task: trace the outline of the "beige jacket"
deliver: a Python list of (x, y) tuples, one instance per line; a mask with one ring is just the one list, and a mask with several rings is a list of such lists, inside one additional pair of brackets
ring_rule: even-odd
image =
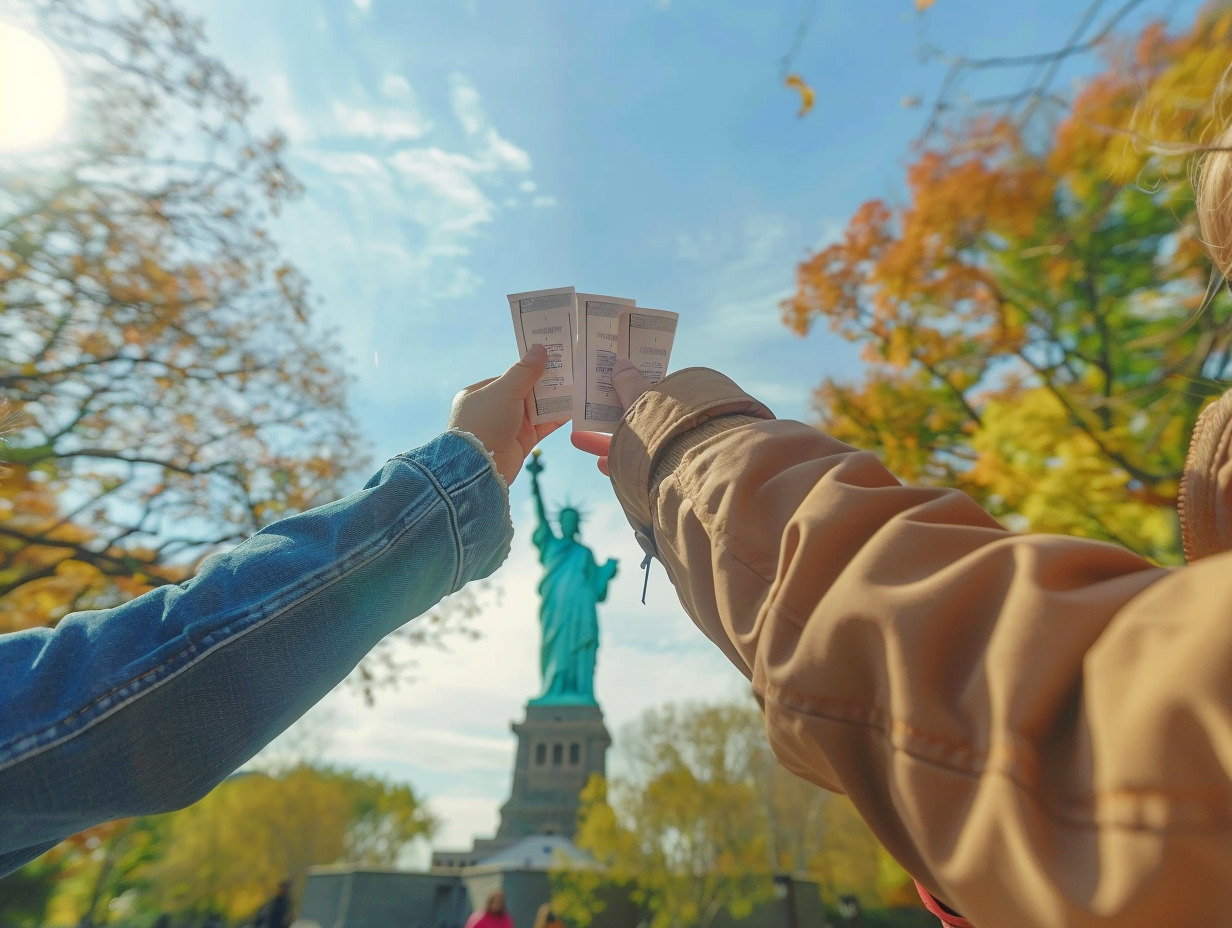
[(1196, 562), (1182, 569), (1163, 569), (1117, 546), (1082, 539), (1010, 533), (959, 491), (902, 486), (875, 458), (805, 425), (779, 420), (720, 373), (694, 368), (669, 376), (634, 405), (614, 435), (609, 460), (614, 487), (630, 521), (653, 542), (688, 614), (752, 683), (764, 706), (770, 743), (785, 767), (821, 786), (847, 794), (888, 849), (921, 883), (980, 928), (1223, 926), (1232, 924), (1232, 563), (1230, 526), (1232, 406), (1228, 397), (1203, 418), (1185, 491), (1185, 546)]

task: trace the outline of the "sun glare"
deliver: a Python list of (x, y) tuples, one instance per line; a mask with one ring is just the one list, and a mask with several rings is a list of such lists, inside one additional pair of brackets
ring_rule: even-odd
[(51, 140), (64, 122), (67, 110), (67, 89), (63, 72), (48, 44), (29, 33), (0, 21), (0, 151), (17, 151), (37, 147)]

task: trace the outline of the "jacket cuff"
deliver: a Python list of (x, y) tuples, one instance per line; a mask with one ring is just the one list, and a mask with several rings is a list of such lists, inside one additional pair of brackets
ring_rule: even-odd
[(756, 420), (775, 419), (773, 413), (763, 404), (746, 393), (726, 376), (706, 368), (690, 368), (669, 375), (641, 396), (630, 408), (613, 433), (608, 462), (615, 492), (644, 549), (652, 537), (651, 497), (653, 489), (678, 464), (685, 453), (700, 442), (732, 427)]
[(926, 909), (938, 918), (944, 928), (975, 928), (966, 918), (958, 915), (938, 901), (918, 880), (913, 880), (916, 889)]

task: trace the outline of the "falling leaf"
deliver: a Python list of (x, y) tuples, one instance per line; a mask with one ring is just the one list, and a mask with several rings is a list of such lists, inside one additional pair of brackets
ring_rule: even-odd
[(813, 107), (815, 99), (815, 91), (797, 74), (791, 74), (785, 78), (785, 84), (789, 87), (796, 89), (799, 93), (801, 98), (801, 107), (797, 115), (801, 117), (805, 116)]
[(901, 104), (902, 108), (913, 108), (919, 106), (922, 101), (920, 95), (910, 95), (902, 97)]
[(935, 0), (915, 0), (915, 6), (918, 11), (922, 12), (928, 9), (934, 4)]

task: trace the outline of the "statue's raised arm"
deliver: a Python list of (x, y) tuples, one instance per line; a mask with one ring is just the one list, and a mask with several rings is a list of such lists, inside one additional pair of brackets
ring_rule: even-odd
[(541, 550), (541, 561), (545, 543), (550, 538), (555, 537), (546, 509), (539, 481), (539, 474), (543, 471), (544, 467), (540, 460), (541, 453), (539, 449), (532, 451), (531, 461), (524, 466), (531, 476), (531, 489), (537, 517), (537, 524), (533, 534), (534, 545)]

